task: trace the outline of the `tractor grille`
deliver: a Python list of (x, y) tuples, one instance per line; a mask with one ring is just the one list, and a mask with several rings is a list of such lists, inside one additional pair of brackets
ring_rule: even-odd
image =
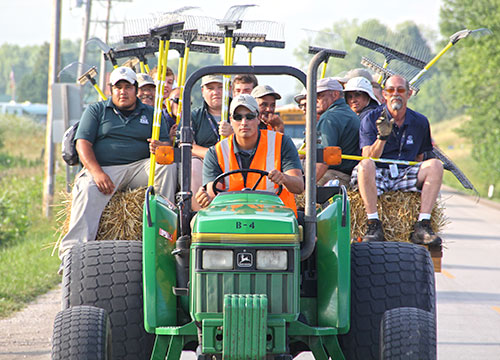
[(229, 294), (266, 294), (268, 299), (268, 314), (290, 314), (298, 312), (298, 289), (294, 288), (294, 273), (242, 273), (213, 273), (196, 273), (195, 277), (196, 287), (197, 290), (194, 299), (194, 313), (222, 313), (224, 295)]

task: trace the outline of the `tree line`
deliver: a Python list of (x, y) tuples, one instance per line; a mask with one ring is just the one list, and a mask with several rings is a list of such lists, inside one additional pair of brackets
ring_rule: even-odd
[[(500, 50), (498, 33), (500, 29), (500, 0), (443, 0), (440, 15), (440, 35), (412, 22), (406, 22), (396, 25), (393, 29), (377, 20), (360, 22), (356, 20), (334, 22), (331, 27), (304, 40), (294, 53), (301, 67), (305, 70), (311, 57), (307, 50), (308, 45), (313, 45), (346, 51), (348, 56), (344, 60), (333, 59), (328, 62), (327, 76), (339, 75), (350, 69), (362, 67), (360, 60), (366, 57), (381, 65), (386, 60), (383, 53), (356, 44), (355, 40), (360, 34), (373, 41), (383, 43), (389, 42), (390, 47), (427, 61), (448, 43), (450, 35), (465, 28), (474, 29), (485, 27), (492, 31), (493, 35), (478, 37), (468, 37), (450, 49), (417, 84), (421, 91), (410, 100), (410, 107), (426, 115), (434, 123), (466, 113), (470, 118), (460, 130), (463, 136), (469, 139), (473, 145), (473, 158), (480, 164), (479, 169), (494, 183), (500, 181), (500, 112), (499, 103), (500, 91), (496, 85), (499, 77)], [(0, 48), (0, 57), (5, 60), (0, 63), (0, 94), (5, 98), (11, 94), (11, 71), (16, 76), (16, 100), (46, 103), (47, 93), (49, 44), (22, 47), (4, 43)], [(61, 46), (61, 67), (78, 59), (79, 41), (63, 40)], [(191, 54), (188, 74), (201, 66), (221, 63), (217, 55)], [(394, 59), (388, 67), (397, 72), (409, 72), (409, 68)], [(88, 53), (87, 64), (98, 64), (101, 55), (97, 49)], [(87, 91), (89, 101), (98, 99), (89, 87)], [(69, 82), (75, 82), (66, 74), (59, 80)], [(171, 66), (175, 72), (177, 64), (172, 60)], [(444, 39), (436, 42), (438, 35)], [(154, 67), (154, 58), (150, 65)]]

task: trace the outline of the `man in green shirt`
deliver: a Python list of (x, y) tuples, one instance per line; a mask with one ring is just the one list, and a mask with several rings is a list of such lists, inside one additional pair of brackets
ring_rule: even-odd
[[(323, 147), (332, 146), (338, 146), (342, 148), (342, 153), (354, 155), (360, 155), (359, 144), (359, 131), (360, 121), (358, 117), (349, 107), (344, 99), (343, 87), (338, 81), (332, 78), (324, 78), (317, 81), (317, 101), (316, 106), (318, 115), (321, 115), (316, 127), (321, 134), (321, 144)], [(318, 163), (316, 169), (318, 184), (323, 185), (330, 180), (338, 180), (341, 185), (348, 185), (350, 181), (350, 177), (352, 170), (357, 163), (356, 161), (344, 160), (340, 165), (333, 166), (329, 166), (323, 163)]]
[[(159, 140), (152, 141), (153, 108), (142, 103), (137, 97), (138, 82), (134, 71), (126, 67), (118, 67), (110, 75), (111, 99), (89, 105), (82, 116), (75, 138), (77, 151), (84, 168), (75, 178), (72, 195), (72, 205), (69, 230), (62, 240), (59, 249), (59, 255), (62, 260), (67, 251), (76, 243), (95, 240), (101, 215), (108, 202), (116, 191), (144, 187), (148, 182), (150, 159), (150, 152), (154, 153), (157, 147), (163, 145), (170, 145), (168, 128), (163, 120)], [(177, 182), (177, 165), (160, 165), (156, 167), (155, 186), (156, 192), (164, 196), (171, 201), (174, 201)]]

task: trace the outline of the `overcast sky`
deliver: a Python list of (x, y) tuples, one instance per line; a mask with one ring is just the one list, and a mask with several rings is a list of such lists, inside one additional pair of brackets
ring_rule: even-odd
[[(287, 0), (258, 0), (250, 1), (202, 0), (189, 1), (141, 0), (125, 1), (113, 0), (112, 20), (119, 21), (126, 19), (144, 18), (153, 13), (173, 11), (181, 6), (196, 6), (200, 8), (192, 10), (189, 14), (222, 18), (231, 5), (252, 4), (258, 5), (248, 9), (244, 16), (245, 20), (268, 20), (284, 24), (286, 46), (285, 50), (281, 50), (257, 48), (254, 52), (254, 64), (281, 64), (297, 66), (292, 50), (308, 35), (301, 29), (323, 30), (330, 27), (336, 21), (357, 19), (361, 22), (370, 18), (375, 18), (386, 24), (396, 24), (409, 20), (426, 26), (438, 32), (438, 28), (440, 0), (375, 0), (340, 1), (336, 0), (311, 0), (302, 2)], [(1, 0), (2, 6), (0, 13), (0, 43), (11, 43), (21, 45), (32, 45), (50, 41), (52, 0), (19, 0), (15, 1)], [(81, 35), (83, 8), (76, 8), (77, 0), (63, 0), (62, 27), (62, 38), (78, 39)], [(92, 4), (92, 17), (94, 19), (105, 19), (107, 1), (94, 0)], [(105, 32), (101, 24), (92, 23), (90, 37), (95, 36), (103, 38)], [(246, 64), (247, 58), (244, 51), (236, 52), (235, 63)]]

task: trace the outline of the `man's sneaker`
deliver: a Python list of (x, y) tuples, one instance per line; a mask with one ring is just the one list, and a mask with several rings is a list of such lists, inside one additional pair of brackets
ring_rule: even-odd
[(367, 223), (368, 228), (362, 240), (364, 242), (369, 242), (384, 241), (384, 234), (382, 226), (382, 222), (378, 219), (370, 219)]
[(417, 221), (414, 225), (414, 230), (410, 237), (411, 242), (416, 244), (433, 245), (441, 245), (442, 240), (439, 236), (435, 234), (431, 227), (431, 223), (430, 220), (423, 220)]

